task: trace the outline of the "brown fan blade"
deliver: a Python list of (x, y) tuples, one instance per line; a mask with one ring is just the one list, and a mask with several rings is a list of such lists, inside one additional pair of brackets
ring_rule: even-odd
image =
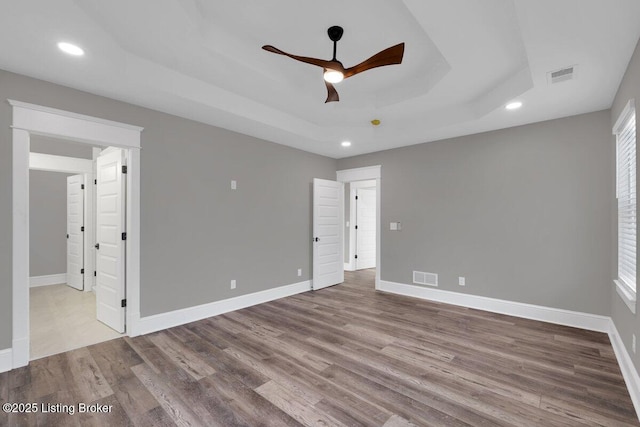
[(327, 88), (328, 95), (326, 100), (325, 103), (334, 102), (338, 102), (339, 100), (339, 96), (334, 86), (330, 83), (326, 81), (324, 81)]
[(280, 50), (270, 45), (266, 45), (261, 48), (267, 51), (292, 58), (292, 59), (313, 65), (319, 66), (324, 68), (328, 68), (340, 71), (344, 70), (343, 66), (339, 62), (335, 61), (330, 61), (308, 57), (293, 55)]
[(378, 53), (359, 64), (345, 70), (344, 74), (344, 78), (347, 78), (367, 70), (378, 67), (403, 63), (402, 62), (404, 50), (404, 43), (399, 44), (386, 49)]

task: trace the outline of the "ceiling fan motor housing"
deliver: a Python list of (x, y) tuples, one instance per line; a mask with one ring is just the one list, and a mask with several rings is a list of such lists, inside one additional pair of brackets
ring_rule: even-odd
[(331, 40), (335, 42), (339, 41), (342, 37), (344, 31), (342, 27), (338, 26), (333, 26), (329, 28), (327, 32), (330, 39)]

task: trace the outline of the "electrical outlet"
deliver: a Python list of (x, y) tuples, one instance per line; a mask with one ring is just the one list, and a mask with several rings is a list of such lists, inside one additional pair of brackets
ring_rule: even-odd
[(237, 288), (236, 287), (236, 280), (234, 279), (235, 280), (231, 280), (230, 288), (233, 289)]
[(636, 352), (636, 338), (635, 334), (632, 334), (632, 350), (635, 355)]
[(302, 275), (302, 269), (298, 269), (297, 272), (298, 277), (301, 277)]
[(465, 277), (459, 277), (459, 286), (466, 286), (466, 284)]

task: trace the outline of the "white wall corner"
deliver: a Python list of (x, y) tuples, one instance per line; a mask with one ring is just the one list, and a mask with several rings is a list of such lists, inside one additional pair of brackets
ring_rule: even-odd
[(9, 349), (0, 350), (0, 373), (6, 372), (10, 371), (13, 367), (13, 351), (10, 347)]
[(631, 358), (615, 325), (612, 319), (610, 319), (610, 327), (608, 334), (625, 382), (638, 418), (640, 421), (640, 378)]
[(53, 285), (58, 284), (63, 284), (67, 283), (67, 278), (66, 273), (57, 274), (40, 276), (33, 276), (29, 278), (30, 287), (37, 287)]
[(304, 281), (267, 290), (188, 308), (140, 318), (134, 330), (129, 332), (130, 336), (138, 335), (142, 335), (177, 326), (241, 309), (289, 296), (309, 291), (311, 290), (311, 281)]
[(29, 337), (25, 337), (18, 339), (14, 339), (12, 345), (12, 370), (20, 367), (27, 366), (29, 362)]

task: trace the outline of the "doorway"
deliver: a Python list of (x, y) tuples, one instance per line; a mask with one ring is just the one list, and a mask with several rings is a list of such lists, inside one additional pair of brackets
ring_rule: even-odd
[[(381, 266), (380, 265), (381, 217), (380, 213), (381, 179), (381, 165), (343, 170), (337, 172), (337, 180), (345, 184), (345, 207), (343, 228), (345, 232), (344, 247), (344, 270), (351, 271), (369, 269), (372, 273), (375, 267), (375, 289), (379, 288)], [(360, 205), (360, 216), (358, 219), (358, 201)]]
[(124, 214), (128, 226), (126, 246), (126, 269), (123, 273), (127, 281), (126, 300), (122, 304), (128, 307), (126, 314), (128, 335), (135, 337), (140, 316), (139, 307), (139, 285), (140, 245), (139, 241), (140, 207), (140, 176), (139, 172), (140, 156), (140, 134), (143, 128), (51, 108), (9, 100), (13, 112), (12, 135), (13, 163), (12, 191), (13, 213), (13, 280), (12, 325), (13, 337), (12, 354), (13, 368), (26, 366), (30, 359), (30, 318), (29, 257), (30, 253), (29, 230), (29, 174), (31, 137), (36, 136), (43, 136), (103, 147), (114, 146), (122, 148), (129, 161), (127, 174), (125, 178), (128, 188), (126, 195), (126, 210)]
[(375, 268), (376, 264), (377, 225), (376, 180), (365, 180), (351, 182), (345, 185), (349, 186), (348, 198), (345, 202), (346, 210), (345, 219), (345, 254), (349, 254), (347, 259), (345, 256), (345, 270), (350, 271)]
[(100, 269), (96, 265), (95, 232), (96, 194), (99, 186), (96, 177), (96, 160), (103, 158), (101, 148), (75, 142), (58, 140), (33, 135), (30, 142), (29, 203), (30, 235), (30, 314), (30, 359), (33, 360), (120, 337), (124, 329), (117, 331), (108, 322), (102, 323), (97, 315), (98, 310), (94, 283), (105, 281), (98, 273)]

